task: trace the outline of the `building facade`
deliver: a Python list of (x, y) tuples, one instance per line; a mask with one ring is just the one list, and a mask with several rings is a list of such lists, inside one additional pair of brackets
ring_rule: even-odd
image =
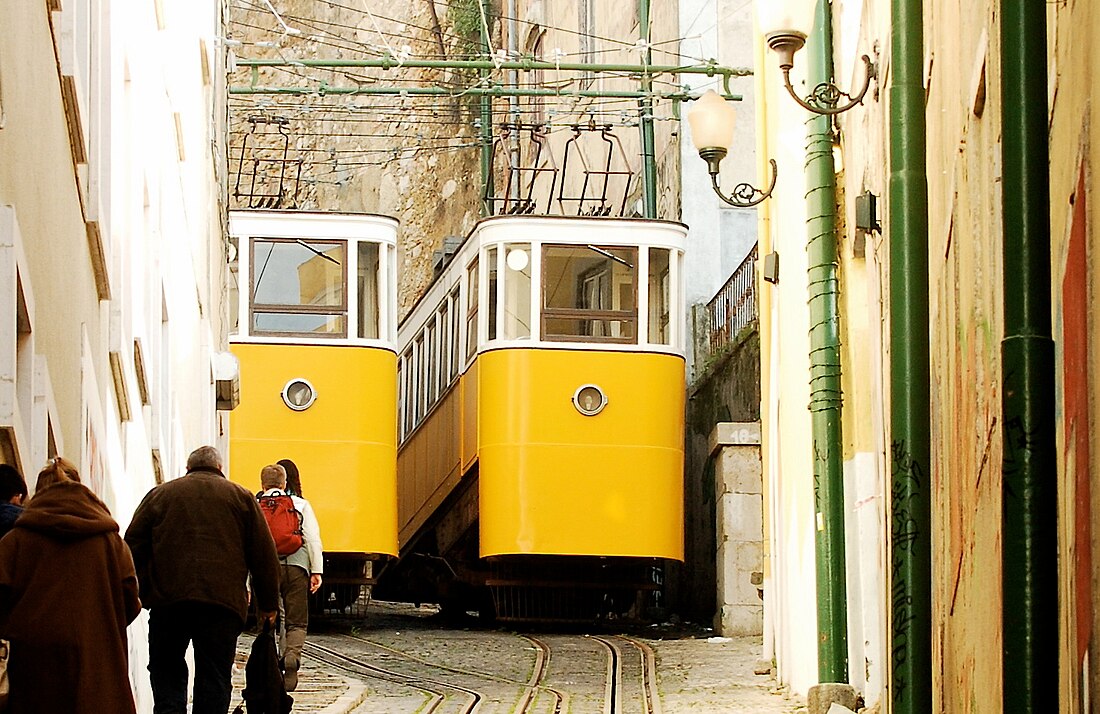
[[(1032, 45), (1013, 35), (1015, 3), (843, 1), (817, 6), (833, 31), (825, 55), (840, 88), (860, 87), (865, 53), (878, 68), (863, 104), (838, 116), (832, 128), (840, 382), (840, 427), (846, 603), (847, 677), (869, 704), (900, 712), (913, 691), (920, 691), (935, 712), (1000, 712), (1021, 704), (1018, 696), (1043, 697), (1053, 711), (1092, 712), (1097, 696), (1095, 583), (1097, 398), (1096, 294), (1096, 208), (1089, 196), (1097, 149), (1090, 108), (1096, 90), (1097, 58), (1091, 47), (1100, 19), (1093, 5), (1072, 1), (1046, 4), (1046, 42), (1034, 17), (1026, 24)], [(815, 211), (807, 203), (814, 189), (806, 151), (808, 114), (786, 95), (774, 53), (761, 50), (763, 146), (780, 164), (780, 184), (760, 219), (760, 253), (779, 252), (782, 268), (777, 285), (760, 283), (765, 481), (769, 489), (773, 557), (767, 570), (770, 633), (781, 679), (799, 692), (824, 679), (814, 648), (823, 606), (815, 598), (815, 536), (824, 530), (815, 459), (822, 447), (810, 422), (814, 319), (807, 304), (815, 278), (806, 261)], [(1035, 361), (1049, 387), (1023, 395), (1043, 424), (1031, 429), (1014, 411), (1017, 339), (1039, 343), (1050, 359)], [(897, 421), (913, 385), (926, 394), (928, 459), (919, 460)], [(1023, 497), (1042, 499), (1030, 563), (1016, 557), (1021, 539), (1019, 474), (1033, 467), (1036, 475)], [(928, 275), (890, 268), (911, 265), (896, 237), (914, 215), (926, 228), (910, 234)], [(1036, 186), (1019, 187), (1017, 152), (1035, 142), (1050, 158), (1037, 161)], [(804, 80), (817, 61), (809, 47), (797, 54), (792, 79), (804, 97), (816, 83)], [(928, 316), (899, 342), (903, 298)], [(907, 679), (912, 642), (920, 642), (931, 678)], [(1017, 211), (1034, 199), (1034, 190), (1050, 191), (1038, 219), (1021, 226)], [(1019, 333), (1016, 311), (1021, 295), (1037, 316), (1038, 331)], [(1018, 650), (1016, 623), (1027, 620), (1047, 634)], [(926, 347), (927, 371), (898, 376), (898, 365)], [(929, 596), (926, 616), (906, 580), (915, 571)], [(902, 101), (914, 86), (919, 122), (905, 121)], [(925, 548), (930, 565), (911, 571), (904, 555)], [(1013, 135), (1013, 122), (1034, 113), (1036, 131)], [(907, 500), (918, 490), (929, 516), (922, 524)], [(1020, 669), (1046, 672), (1022, 694)], [(1032, 255), (1039, 272), (1023, 272), (1020, 252)], [(902, 168), (927, 176), (926, 188), (902, 175)], [(877, 217), (869, 213), (869, 196), (877, 198)], [(1022, 251), (1009, 241), (1023, 230)], [(1034, 69), (1038, 79), (1021, 82)]]
[[(122, 0), (12, 1), (0, 8), (0, 211), (0, 458), (21, 468), (33, 493), (36, 474), (50, 456), (63, 455), (77, 464), (84, 482), (106, 502), (124, 530), (138, 501), (154, 484), (182, 474), (188, 452), (202, 444), (225, 446), (225, 418), (217, 410), (216, 379), (215, 367), (226, 340), (224, 205), (224, 60), (221, 45), (221, 9), (217, 4), (139, 3)], [(139, 711), (149, 709), (143, 618), (131, 630), (131, 674), (139, 695)]]

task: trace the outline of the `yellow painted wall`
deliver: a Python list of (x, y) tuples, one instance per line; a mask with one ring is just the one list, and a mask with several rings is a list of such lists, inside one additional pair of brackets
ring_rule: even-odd
[[(287, 457), (299, 466), (304, 494), (316, 511), (326, 552), (355, 552), (397, 554), (396, 423), (396, 356), (387, 350), (344, 346), (234, 344), (231, 349), (240, 361), (241, 403), (231, 414), (229, 478), (257, 492), (261, 467)], [(280, 395), (285, 384), (295, 377), (308, 379), (317, 391), (317, 401), (305, 411), (293, 411), (284, 404)]]
[[(999, 29), (993, 17), (993, 2), (964, 4), (935, 0), (926, 6), (928, 51), (934, 55), (927, 101), (929, 204), (929, 306), (931, 345), (933, 596), (933, 669), (938, 707), (961, 714), (1001, 712), (1001, 657), (1001, 624), (999, 574), (1001, 570), (1001, 392), (1000, 345), (1003, 335), (999, 165), (989, 158), (999, 153), (1000, 116)], [(983, 87), (983, 64), (985, 105), (979, 114), (978, 98)]]
[[(762, 154), (777, 161), (780, 168), (768, 211), (767, 235), (760, 235), (761, 256), (766, 255), (765, 245), (779, 254), (779, 282), (760, 284), (762, 455), (764, 487), (770, 515), (768, 537), (771, 542), (771, 609), (766, 615), (771, 625), (779, 681), (802, 695), (817, 679), (817, 648), (806, 644), (817, 642), (814, 543), (814, 508), (811, 425), (809, 409), (809, 327), (805, 195), (805, 117), (786, 95), (774, 56), (763, 55), (758, 88), (758, 125), (766, 136)], [(799, 81), (802, 69), (796, 68), (795, 81)]]
[[(1100, 96), (1100, 56), (1094, 47), (1100, 34), (1100, 13), (1094, 3), (1079, 1), (1047, 4), (1052, 49), (1050, 63), (1056, 69), (1050, 138), (1052, 275), (1057, 391), (1059, 401), (1057, 446), (1058, 452), (1060, 549), (1064, 556), (1060, 562), (1060, 588), (1062, 643), (1061, 712), (1078, 712), (1083, 690), (1090, 687), (1093, 709), (1100, 698), (1100, 609), (1095, 605), (1100, 588), (1100, 470), (1100, 447), (1100, 351), (1097, 338), (1096, 317), (1100, 312), (1100, 291), (1097, 286), (1100, 264), (1100, 199), (1096, 192), (1096, 167), (1100, 167), (1100, 132), (1092, 121), (1093, 101)], [(1067, 385), (1065, 372), (1065, 327), (1063, 285), (1071, 261), (1080, 261), (1081, 253), (1070, 257), (1069, 237), (1075, 211), (1083, 198), (1086, 230), (1083, 249), (1089, 336), (1086, 384)], [(1091, 446), (1084, 480), (1089, 483), (1089, 494), (1080, 493), (1074, 433), (1067, 434), (1065, 407), (1069, 390), (1084, 391), (1091, 421), (1086, 438)], [(1083, 555), (1076, 525), (1091, 520), (1091, 565), (1078, 566), (1077, 558)], [(1084, 669), (1078, 639), (1079, 633), (1088, 647), (1091, 672)], [(1079, 589), (1081, 572), (1091, 579), (1091, 599)], [(1078, 179), (1084, 173), (1085, 194), (1078, 193)]]

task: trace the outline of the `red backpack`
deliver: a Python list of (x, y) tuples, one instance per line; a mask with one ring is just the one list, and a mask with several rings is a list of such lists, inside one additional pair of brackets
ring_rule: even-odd
[(302, 527), (303, 519), (302, 515), (295, 507), (291, 496), (286, 494), (260, 495), (258, 501), (274, 540), (278, 554), (285, 557), (294, 553), (302, 547), (304, 542)]

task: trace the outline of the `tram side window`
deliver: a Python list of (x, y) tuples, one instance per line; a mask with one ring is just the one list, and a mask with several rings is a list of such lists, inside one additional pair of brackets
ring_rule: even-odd
[(497, 293), (498, 280), (497, 279), (497, 260), (498, 248), (490, 248), (487, 252), (487, 259), (488, 279), (487, 292), (488, 302), (487, 307), (488, 329), (487, 340), (493, 340), (497, 338), (497, 308), (498, 304)]
[(505, 263), (504, 339), (528, 339), (531, 333), (531, 281), (530, 244), (509, 244), (506, 248)]
[(473, 355), (477, 347), (477, 320), (479, 287), (478, 282), (478, 262), (476, 258), (467, 268), (467, 300), (466, 323), (466, 356), (468, 360)]
[(667, 345), (671, 342), (670, 328), (670, 250), (661, 248), (649, 248), (649, 316), (648, 325), (649, 343)]
[(297, 335), (332, 338), (347, 336), (346, 243), (339, 241), (280, 239), (254, 239), (252, 243), (252, 271), (250, 311), (252, 334)]
[(438, 394), (442, 395), (449, 383), (450, 379), (449, 369), (450, 359), (451, 323), (449, 315), (450, 306), (449, 301), (446, 297), (437, 311), (437, 323), (439, 327), (439, 341), (437, 359)]
[(452, 338), (450, 344), (450, 360), (449, 381), (453, 380), (457, 375), (459, 371), (459, 366), (460, 346), (459, 342), (461, 313), (460, 308), (459, 290), (457, 286), (451, 294), (449, 302), (450, 306)]
[(402, 356), (398, 361), (397, 371), (398, 397), (398, 412), (399, 440), (403, 440), (407, 432), (406, 409), (408, 392), (407, 391), (405, 379), (408, 372), (406, 357)]
[(358, 243), (358, 334), (359, 338), (375, 339), (379, 338), (379, 304), (378, 293), (379, 271), (379, 245), (375, 243)]
[(426, 410), (432, 406), (436, 400), (437, 392), (437, 380), (436, 371), (438, 367), (437, 352), (437, 327), (433, 316), (429, 321), (426, 332), (426, 345), (427, 349), (425, 371), (426, 382), (425, 386), (426, 400), (425, 398)]
[(239, 323), (240, 299), (241, 301), (238, 251), (239, 237), (229, 237), (232, 245), (230, 253), (232, 259), (229, 263), (227, 282), (229, 309), (229, 330), (231, 334), (237, 334), (240, 328)]
[(414, 410), (413, 427), (419, 424), (425, 413), (425, 384), (424, 373), (425, 361), (424, 338), (422, 333), (416, 340), (415, 345), (414, 393), (413, 397), (415, 406)]
[(542, 257), (542, 338), (548, 340), (636, 343), (637, 339), (637, 248), (605, 246), (543, 245)]

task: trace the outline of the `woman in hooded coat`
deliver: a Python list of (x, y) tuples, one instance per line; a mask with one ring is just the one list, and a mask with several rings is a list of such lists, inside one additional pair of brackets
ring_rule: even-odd
[(12, 531), (0, 541), (0, 637), (11, 640), (9, 712), (64, 712), (74, 714), (133, 714), (135, 706), (128, 673), (126, 626), (141, 612), (133, 560), (106, 505), (79, 481), (79, 475), (72, 463), (57, 456), (39, 474), (36, 491)]

